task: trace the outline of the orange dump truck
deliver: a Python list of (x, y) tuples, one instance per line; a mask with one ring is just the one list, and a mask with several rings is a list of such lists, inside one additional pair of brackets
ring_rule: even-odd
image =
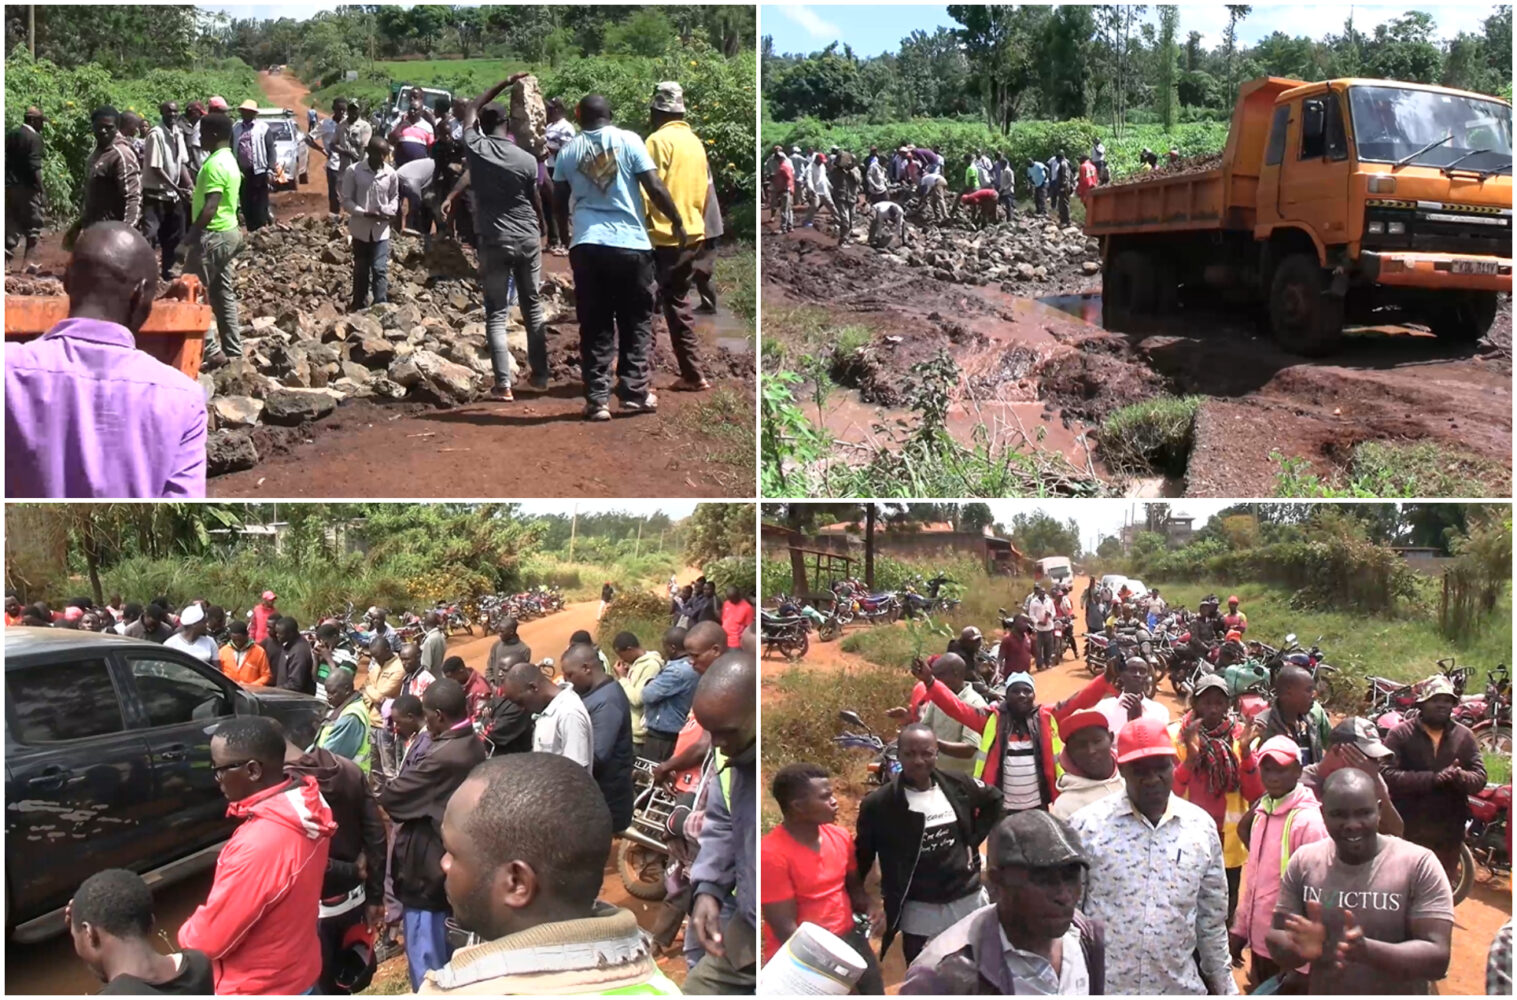
[(1275, 339), (1285, 348), (1308, 356), (1335, 349), (1346, 324), (1410, 321), (1427, 324), (1437, 335), (1467, 341), (1484, 336), (1493, 321), (1499, 292), (1511, 292), (1513, 231), (1512, 110), (1510, 103), (1488, 96), (1426, 85), (1367, 79), (1343, 79), (1314, 83), (1270, 77), (1242, 85), (1220, 168), (1094, 189), (1088, 194), (1086, 232), (1102, 243), (1104, 325), (1126, 330), (1176, 307), (1187, 290), (1206, 285), (1264, 304)]

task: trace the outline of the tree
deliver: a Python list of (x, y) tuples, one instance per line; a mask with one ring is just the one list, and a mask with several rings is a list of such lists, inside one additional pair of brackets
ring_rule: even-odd
[(846, 45), (840, 53), (837, 43), (832, 43), (823, 51), (804, 58), (780, 71), (773, 83), (766, 91), (777, 118), (790, 119), (810, 115), (830, 120), (864, 110), (857, 89), (859, 70), (858, 62)]
[(660, 9), (650, 7), (639, 11), (628, 19), (607, 29), (605, 35), (605, 51), (613, 53), (650, 57), (662, 56), (676, 40), (673, 25)]
[(1097, 547), (1096, 555), (1103, 560), (1115, 559), (1123, 553), (1120, 541), (1117, 537), (1109, 535), (1102, 538)]
[(411, 7), (407, 19), (410, 35), (416, 38), (421, 45), (422, 52), (430, 58), (434, 51), (437, 40), (443, 30), (450, 23), (451, 13), (449, 6), (418, 4)]
[(988, 504), (982, 503), (968, 503), (954, 506), (957, 512), (955, 523), (960, 531), (975, 532), (980, 532), (993, 523), (993, 515)]
[(1025, 96), (1039, 89), (1037, 42), (1052, 8), (1030, 5), (948, 5), (948, 15), (964, 26), (956, 32), (962, 43), (972, 81), (981, 98), (982, 108), (987, 122), (1004, 133), (1019, 115)]
[(690, 519), (690, 532), (686, 542), (685, 557), (690, 564), (698, 567), (725, 557), (751, 555), (755, 552), (754, 525), (754, 504), (703, 503), (698, 504)]
[(1177, 120), (1179, 107), (1176, 36), (1179, 22), (1179, 9), (1172, 4), (1159, 7), (1160, 29), (1158, 47), (1159, 70), (1158, 79), (1158, 94), (1160, 118), (1166, 131), (1173, 130)]
[(451, 13), (451, 22), (462, 58), (468, 59), (479, 43), (486, 21), (482, 8), (473, 6), (454, 6)]
[(1032, 559), (1060, 555), (1074, 558), (1080, 556), (1079, 529), (1074, 518), (1062, 523), (1040, 511), (1030, 513), (1020, 513), (1013, 518), (1011, 529), (1012, 541), (1023, 555)]
[(1251, 13), (1252, 5), (1239, 5), (1227, 4), (1229, 19), (1224, 35), (1224, 42), (1226, 55), (1227, 83), (1226, 99), (1231, 100), (1236, 96), (1236, 79), (1234, 75), (1234, 59), (1236, 47), (1237, 24)]
[(1056, 8), (1045, 23), (1039, 53), (1038, 74), (1043, 83), (1047, 104), (1046, 111), (1063, 119), (1085, 117), (1088, 107), (1087, 83), (1090, 77), (1091, 40), (1094, 30), (1094, 18), (1090, 7), (1064, 5)]
[(894, 93), (899, 95), (898, 107), (891, 109), (901, 118), (924, 116), (954, 116), (973, 112), (977, 108), (973, 96), (978, 82), (971, 82), (970, 65), (961, 47), (959, 32), (939, 27), (932, 35), (918, 29), (900, 42), (899, 54), (892, 60), (870, 60), (871, 65), (877, 62), (891, 69), (888, 79)]

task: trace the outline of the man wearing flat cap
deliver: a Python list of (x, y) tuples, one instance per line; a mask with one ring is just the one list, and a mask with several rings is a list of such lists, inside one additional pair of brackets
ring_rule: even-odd
[(1388, 732), (1384, 744), (1396, 757), (1385, 767), (1384, 776), (1396, 808), (1405, 822), (1404, 838), (1432, 850), (1453, 882), (1468, 817), (1468, 796), (1483, 789), (1487, 780), (1484, 763), (1472, 730), (1450, 716), (1459, 699), (1448, 677), (1438, 673), (1417, 685), (1418, 714)]
[(995, 902), (976, 910), (934, 938), (912, 964), (900, 992), (907, 995), (1025, 994), (1098, 995), (1105, 992), (1105, 928), (1077, 909), (1090, 863), (1077, 833), (1066, 823), (1040, 810), (1008, 815), (992, 830), (989, 841), (987, 882), (995, 888)]

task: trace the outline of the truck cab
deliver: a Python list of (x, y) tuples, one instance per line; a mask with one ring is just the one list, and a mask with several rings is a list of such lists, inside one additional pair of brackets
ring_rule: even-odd
[[(1495, 293), (1512, 289), (1512, 106), (1495, 98), (1433, 86), (1382, 80), (1344, 79), (1289, 87), (1276, 93), (1257, 182), (1255, 237), (1272, 245), (1275, 259), (1308, 248), (1329, 276), (1327, 295), (1344, 300), (1348, 320), (1372, 321), (1372, 313), (1392, 307), (1459, 339), (1476, 339), (1488, 329), (1495, 312)], [(1362, 294), (1371, 286), (1380, 286), (1376, 295)]]

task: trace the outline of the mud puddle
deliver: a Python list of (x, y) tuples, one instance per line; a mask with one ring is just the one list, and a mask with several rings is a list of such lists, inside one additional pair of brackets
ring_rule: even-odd
[(1094, 326), (1100, 326), (1102, 318), (1102, 294), (1095, 292), (1064, 294), (1041, 297), (1033, 301), (1038, 304), (1083, 321)]

